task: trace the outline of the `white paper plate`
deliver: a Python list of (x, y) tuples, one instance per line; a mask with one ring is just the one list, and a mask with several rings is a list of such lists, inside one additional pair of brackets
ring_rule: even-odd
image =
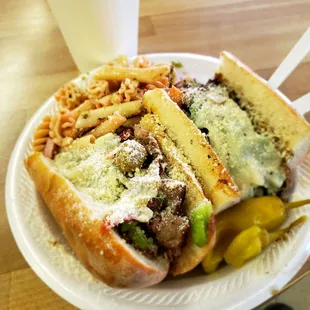
[[(58, 294), (71, 303), (82, 309), (155, 309), (159, 308), (192, 309), (250, 309), (272, 296), (273, 292), (282, 288), (296, 273), (309, 256), (310, 250), (310, 221), (290, 233), (286, 239), (273, 244), (258, 257), (237, 271), (227, 267), (210, 276), (201, 273), (197, 271), (183, 277), (168, 280), (152, 288), (135, 290), (131, 289), (113, 289), (98, 281), (86, 271), (72, 253), (58, 227), (36, 191), (34, 186), (23, 165), (23, 161), (31, 149), (32, 134), (44, 115), (51, 113), (55, 107), (55, 101), (52, 96), (42, 106), (32, 118), (24, 129), (19, 138), (12, 154), (7, 175), (6, 186), (6, 206), (10, 225), (16, 241), (22, 253), (29, 264), (41, 279)], [(148, 56), (154, 63), (168, 62), (175, 60), (181, 61), (185, 67), (178, 70), (179, 76), (189, 75), (201, 82), (206, 82), (214, 73), (219, 61), (215, 58), (191, 54), (152, 54)], [(298, 171), (299, 179), (294, 195), (298, 198), (309, 197), (310, 189), (310, 156), (300, 167)], [(292, 211), (288, 223), (304, 214), (310, 215), (310, 207), (305, 207)], [(79, 84), (86, 83), (79, 77), (75, 81)]]

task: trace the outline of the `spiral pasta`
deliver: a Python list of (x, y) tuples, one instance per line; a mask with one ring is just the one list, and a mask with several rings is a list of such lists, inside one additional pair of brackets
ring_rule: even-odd
[[(155, 66), (149, 61), (145, 55), (137, 56), (130, 64), (127, 56), (120, 56), (105, 65), (90, 79), (84, 77), (84, 84), (80, 87), (72, 81), (66, 84), (56, 92), (55, 97), (58, 103), (58, 110), (55, 115), (45, 117), (42, 122), (35, 131), (33, 145), (33, 150), (43, 152), (44, 156), (52, 158), (59, 152), (70, 149), (77, 140), (81, 141), (91, 133), (93, 133), (92, 140), (109, 132), (113, 132), (121, 126), (132, 126), (138, 122), (141, 116), (142, 106), (142, 100), (145, 92), (157, 88), (162, 88), (167, 92), (171, 99), (181, 106), (182, 102), (182, 94), (179, 90), (172, 86), (175, 81), (175, 72), (172, 65), (164, 64)], [(122, 112), (127, 117), (131, 117), (127, 122), (125, 116), (112, 112)], [(85, 138), (85, 145), (90, 145), (88, 138)], [(101, 114), (106, 116), (99, 117)]]
[(52, 116), (49, 128), (49, 135), (55, 144), (61, 147), (63, 147), (67, 146), (72, 143), (73, 139), (72, 137), (66, 137), (62, 135), (62, 130), (61, 115), (60, 113), (56, 113), (56, 114)]
[(33, 150), (39, 152), (43, 152), (44, 149), (48, 138), (49, 138), (49, 129), (51, 120), (51, 116), (45, 116), (42, 121), (36, 129), (34, 135), (34, 140), (32, 146), (33, 146)]
[(61, 136), (60, 125), (61, 118), (60, 113), (56, 113), (56, 114), (52, 116), (49, 128), (50, 128), (49, 135), (53, 140), (53, 142), (59, 146), (61, 146), (62, 134)]
[(157, 88), (168, 88), (170, 83), (168, 77), (163, 77), (159, 79), (158, 80), (151, 84), (148, 84), (144, 87), (148, 90), (151, 90)]
[(68, 111), (64, 113), (61, 114), (60, 119), (60, 133), (63, 137), (67, 137), (76, 138), (78, 135), (78, 131), (75, 127), (75, 124), (79, 114), (77, 111), (73, 110), (74, 111)]
[(96, 109), (107, 106), (112, 105), (111, 99), (112, 99), (113, 94), (109, 94), (111, 95), (108, 95), (99, 99), (92, 100), (93, 106), (94, 104), (94, 109)]
[(132, 80), (128, 78), (126, 78), (121, 84), (120, 88), (119, 88), (118, 92), (112, 94), (111, 101), (112, 104), (118, 104), (124, 102), (128, 102), (132, 100), (138, 99), (138, 90), (139, 82), (135, 80)]
[(172, 100), (178, 104), (180, 106), (182, 105), (183, 97), (183, 93), (177, 88), (173, 86), (169, 89), (169, 90), (168, 94), (171, 99)]
[(73, 82), (69, 82), (59, 89), (55, 96), (55, 98), (60, 105), (65, 108), (72, 110), (81, 104), (86, 100), (87, 96), (86, 92), (80, 88), (74, 83)]

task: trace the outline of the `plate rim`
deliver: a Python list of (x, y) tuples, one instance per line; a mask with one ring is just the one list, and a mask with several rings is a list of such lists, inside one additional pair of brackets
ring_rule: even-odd
[[(79, 295), (70, 290), (55, 278), (52, 273), (41, 264), (35, 252), (30, 249), (28, 242), (23, 235), (20, 224), (14, 216), (12, 205), (16, 203), (14, 196), (14, 178), (15, 172), (18, 167), (18, 154), (19, 146), (24, 139), (28, 136), (31, 129), (36, 120), (36, 116), (42, 113), (53, 101), (53, 95), (51, 95), (32, 116), (26, 124), (18, 138), (10, 157), (5, 184), (5, 198), (6, 212), (11, 232), (20, 251), (31, 268), (43, 282), (57, 294), (67, 301), (77, 307), (89, 308), (89, 303), (84, 301)], [(310, 241), (306, 250), (300, 253), (299, 257), (295, 257), (292, 261), (290, 271), (274, 279), (277, 283), (281, 282), (284, 286), (300, 269), (291, 268), (297, 264), (300, 268), (310, 254)], [(232, 309), (242, 309), (258, 305), (270, 297), (264, 288), (246, 299), (247, 303), (243, 302), (232, 305)], [(218, 64), (220, 59), (210, 56), (191, 53), (152, 53), (144, 55), (152, 57), (185, 57), (195, 59), (200, 59)], [(81, 73), (71, 81), (80, 80), (83, 73)], [(97, 67), (89, 72), (91, 74), (99, 69)], [(282, 92), (277, 91), (290, 102), (291, 102)], [(293, 264), (293, 260), (299, 261)]]

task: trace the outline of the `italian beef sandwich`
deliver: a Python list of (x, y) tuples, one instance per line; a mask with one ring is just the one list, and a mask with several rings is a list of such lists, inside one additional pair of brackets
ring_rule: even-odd
[(144, 103), (149, 113), (153, 113), (158, 116), (172, 140), (176, 142), (181, 151), (187, 158), (203, 188), (204, 193), (212, 202), (216, 214), (235, 204), (239, 201), (256, 196), (277, 195), (286, 200), (294, 185), (296, 167), (310, 149), (310, 126), (290, 105), (287, 99), (271, 88), (266, 82), (228, 52), (222, 52), (220, 64), (213, 79), (209, 80), (206, 84), (198, 83), (192, 79), (182, 80), (175, 85), (182, 93), (182, 99), (179, 105), (170, 99), (164, 90), (156, 89), (146, 93), (144, 97)]
[[(120, 127), (117, 133), (108, 133), (96, 139), (90, 134), (77, 139), (68, 147), (63, 149), (49, 159), (41, 152), (34, 152), (26, 159), (25, 164), (37, 188), (76, 255), (90, 272), (112, 287), (145, 287), (153, 285), (163, 280), (169, 272), (173, 275), (183, 274), (191, 270), (199, 264), (213, 245), (215, 241), (214, 217), (211, 203), (205, 196), (190, 166), (185, 162), (172, 140), (163, 132), (158, 136), (161, 126), (157, 119), (150, 115), (146, 115), (131, 129)], [(160, 146), (157, 139), (162, 141)]]

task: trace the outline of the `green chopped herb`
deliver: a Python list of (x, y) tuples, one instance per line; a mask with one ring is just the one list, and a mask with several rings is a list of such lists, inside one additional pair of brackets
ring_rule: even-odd
[(194, 79), (191, 83), (193, 87), (199, 87), (201, 84), (197, 82), (196, 82)]
[(172, 61), (172, 65), (176, 68), (183, 68), (183, 64), (179, 61)]

